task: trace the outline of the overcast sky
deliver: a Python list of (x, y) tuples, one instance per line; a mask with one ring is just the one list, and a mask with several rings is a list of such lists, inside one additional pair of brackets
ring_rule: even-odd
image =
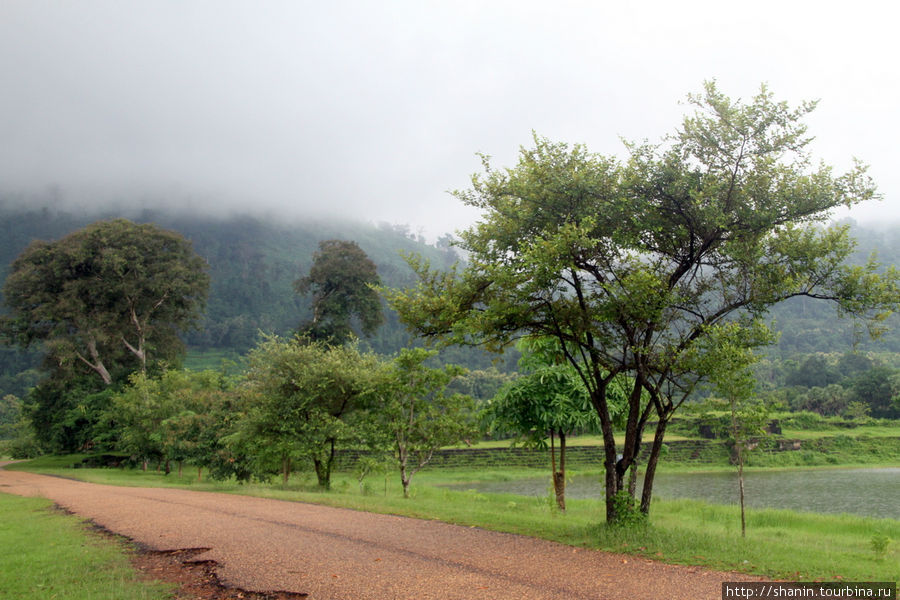
[(585, 143), (592, 152), (624, 155), (620, 138), (657, 140), (680, 124), (686, 94), (699, 91), (705, 79), (716, 78), (725, 94), (749, 99), (765, 81), (780, 100), (821, 99), (819, 107), (808, 120), (815, 154), (842, 170), (854, 156), (869, 164), (885, 200), (852, 213), (860, 221), (900, 219), (900, 73), (896, 15), (886, 2), (804, 2), (784, 0), (751, 3), (646, 1), (642, 2), (426, 1), (237, 2), (0, 0), (0, 189), (33, 193), (58, 188), (69, 201), (167, 202), (204, 211), (212, 207), (283, 214), (333, 214), (406, 224), (431, 236), (468, 225), (475, 216), (446, 193), (465, 186), (480, 164), (475, 152), (489, 153), (497, 166), (513, 166), (519, 146), (529, 144), (532, 130), (553, 140)]

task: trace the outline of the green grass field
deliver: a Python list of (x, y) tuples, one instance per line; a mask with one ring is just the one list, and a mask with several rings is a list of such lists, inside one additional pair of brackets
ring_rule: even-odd
[(364, 479), (362, 492), (356, 480), (349, 474), (336, 474), (331, 492), (319, 492), (312, 475), (294, 475), (288, 485), (199, 482), (187, 469), (183, 477), (133, 470), (60, 468), (68, 460), (64, 457), (14, 465), (19, 469), (59, 474), (100, 483), (137, 486), (167, 486), (245, 494), (431, 519), (545, 538), (576, 546), (635, 554), (656, 560), (739, 571), (792, 580), (897, 581), (900, 577), (900, 520), (876, 519), (844, 515), (824, 515), (778, 510), (750, 510), (747, 539), (741, 539), (738, 507), (713, 505), (693, 500), (655, 500), (649, 525), (629, 527), (607, 527), (603, 522), (605, 506), (598, 500), (571, 500), (566, 513), (557, 512), (549, 495), (540, 498), (450, 490), (441, 485), (479, 480), (542, 476), (547, 471), (531, 469), (425, 470), (413, 480), (413, 498), (404, 501), (395, 473)]
[(172, 598), (171, 588), (163, 584), (154, 584), (138, 579), (126, 556), (122, 545), (90, 533), (79, 519), (52, 510), (50, 502), (43, 499), (18, 497), (0, 493), (0, 598), (14, 600), (160, 600)]

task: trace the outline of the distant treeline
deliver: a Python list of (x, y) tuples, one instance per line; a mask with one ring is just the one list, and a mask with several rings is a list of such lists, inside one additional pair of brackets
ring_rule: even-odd
[[(416, 282), (401, 253), (420, 252), (435, 266), (449, 267), (459, 259), (447, 235), (430, 245), (403, 225), (378, 225), (345, 221), (313, 221), (282, 223), (246, 216), (223, 217), (191, 216), (148, 210), (137, 213), (86, 213), (43, 207), (29, 207), (0, 199), (0, 280), (4, 279), (10, 262), (34, 239), (55, 240), (97, 219), (124, 216), (138, 222), (151, 222), (180, 233), (192, 242), (196, 252), (208, 261), (212, 283), (205, 318), (199, 329), (185, 334), (187, 347), (197, 350), (222, 350), (241, 355), (257, 343), (259, 331), (289, 335), (309, 314), (309, 300), (294, 293), (293, 282), (308, 271), (319, 242), (326, 239), (354, 240), (373, 260), (384, 285), (403, 288)], [(815, 352), (842, 353), (853, 350), (900, 353), (900, 320), (895, 316), (888, 321), (889, 330), (880, 340), (872, 341), (855, 331), (853, 322), (838, 319), (830, 305), (800, 299), (781, 304), (771, 315), (782, 337), (770, 355), (777, 360)], [(877, 231), (850, 223), (859, 245), (853, 261), (863, 264), (874, 251), (883, 264), (900, 264), (900, 223)], [(35, 366), (39, 355), (0, 347), (0, 393), (19, 394), (36, 380), (26, 369)], [(364, 345), (381, 354), (391, 354), (408, 345), (411, 337), (390, 310), (385, 323), (374, 337), (364, 341)], [(469, 349), (447, 349), (443, 359), (472, 368), (487, 368), (493, 358), (483, 352)], [(514, 367), (515, 359), (508, 359), (499, 366)]]

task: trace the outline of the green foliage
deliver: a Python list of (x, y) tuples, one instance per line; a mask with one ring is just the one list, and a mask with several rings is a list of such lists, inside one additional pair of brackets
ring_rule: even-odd
[(851, 401), (863, 402), (869, 406), (871, 416), (877, 418), (900, 418), (900, 370), (884, 366), (877, 366), (858, 374), (851, 379), (849, 389)]
[(348, 419), (361, 408), (364, 396), (373, 387), (369, 377), (376, 370), (377, 360), (374, 355), (361, 353), (355, 346), (332, 346), (297, 337), (289, 340), (269, 336), (250, 353), (247, 383), (242, 389), (244, 417), (237, 432), (231, 437), (230, 442), (253, 461), (255, 474), (263, 474), (281, 471), (285, 482), (290, 474), (292, 460), (312, 460), (320, 486), (329, 489), (336, 446), (356, 437)]
[(809, 388), (816, 387), (823, 387), (837, 383), (840, 379), (840, 375), (836, 367), (830, 364), (824, 356), (815, 354), (806, 357), (786, 378), (785, 383), (790, 386), (800, 386)]
[(68, 452), (81, 451), (92, 448), (109, 449), (116, 436), (102, 422), (116, 389), (104, 387), (98, 378), (84, 374), (73, 378), (47, 377), (31, 390), (23, 402), (23, 412), (33, 428), (36, 440), (48, 452)]
[(199, 466), (215, 466), (222, 450), (221, 439), (228, 432), (228, 425), (235, 417), (230, 395), (235, 384), (234, 379), (213, 371), (195, 372), (171, 369), (153, 378), (139, 373), (132, 376), (130, 384), (114, 396), (105, 416), (107, 427), (118, 435), (117, 449), (131, 454), (137, 460), (143, 462), (156, 459), (166, 463), (168, 473), (169, 462), (173, 460), (179, 462), (190, 461)]
[[(400, 317), (417, 332), (453, 343), (475, 343), (499, 350), (521, 335), (558, 337), (568, 361), (588, 388), (605, 436), (608, 518), (615, 518), (613, 499), (640, 450), (643, 431), (652, 413), (658, 423), (646, 474), (641, 510), (649, 511), (652, 478), (668, 420), (696, 387), (717, 373), (720, 347), (710, 341), (714, 328), (726, 323), (741, 330), (727, 337), (747, 349), (771, 344), (773, 338), (758, 319), (772, 306), (795, 296), (832, 300), (841, 313), (865, 320), (873, 333), (898, 304), (900, 275), (895, 268), (884, 269), (872, 258), (860, 267), (845, 264), (854, 249), (846, 227), (820, 228), (835, 207), (853, 205), (876, 197), (874, 185), (859, 164), (838, 177), (827, 166), (811, 167), (804, 117), (815, 107), (811, 102), (792, 109), (764, 88), (748, 104), (728, 99), (710, 82), (700, 95), (688, 97), (696, 110), (664, 144), (630, 144), (627, 163), (535, 136), (533, 148), (522, 148), (516, 167), (496, 170), (485, 156), (483, 174), (473, 176), (471, 189), (455, 193), (460, 200), (483, 211), (482, 221), (460, 235), (470, 262), (464, 270), (436, 271), (423, 259), (411, 258), (410, 264), (420, 277), (417, 287), (388, 294)], [(618, 460), (607, 391), (610, 380), (625, 373), (635, 382), (628, 403), (625, 445)]]
[(634, 498), (627, 490), (619, 490), (613, 497), (613, 504), (616, 516), (612, 522), (615, 526), (626, 527), (637, 527), (647, 525), (648, 521), (647, 514), (641, 511)]
[(874, 534), (870, 541), (870, 547), (879, 559), (884, 559), (887, 553), (889, 547), (892, 540), (888, 536), (881, 534)]
[(6, 395), (0, 401), (0, 456), (9, 456), (15, 459), (21, 459), (32, 458), (41, 454), (42, 450), (34, 435), (34, 431), (28, 418), (23, 414), (22, 403), (16, 396)]
[[(590, 394), (576, 370), (569, 366), (556, 338), (523, 338), (516, 347), (523, 354), (518, 363), (523, 374), (504, 385), (496, 394), (487, 407), (487, 417), (493, 429), (519, 436), (530, 446), (546, 449), (548, 436), (551, 431), (568, 435), (578, 433), (596, 433), (600, 431), (600, 421), (591, 403)], [(614, 419), (620, 422), (627, 402), (627, 390), (631, 387), (620, 379), (611, 382), (609, 395)]]
[(313, 339), (341, 343), (351, 338), (354, 333), (351, 323), (356, 320), (363, 334), (371, 336), (384, 320), (381, 301), (374, 287), (381, 284), (375, 265), (354, 241), (327, 240), (319, 243), (319, 250), (313, 255), (313, 263), (308, 275), (297, 280), (294, 285), (297, 293), (303, 295), (312, 292), (312, 319), (300, 327), (300, 333)]
[(10, 394), (0, 397), (0, 440), (9, 439), (13, 428), (22, 418), (22, 403), (18, 398)]
[(14, 261), (3, 288), (4, 300), (13, 313), (2, 321), (3, 329), (12, 340), (25, 347), (40, 340), (59, 369), (77, 372), (86, 368), (109, 386), (115, 378), (136, 370), (146, 370), (150, 355), (159, 360), (177, 360), (182, 350), (177, 334), (194, 324), (201, 314), (209, 283), (204, 264), (181, 235), (150, 225), (137, 225), (124, 219), (94, 223), (55, 242), (35, 241)]
[(371, 408), (368, 416), (386, 437), (385, 441), (392, 448), (400, 474), (405, 497), (409, 497), (409, 487), (412, 477), (431, 460), (434, 451), (441, 447), (459, 444), (477, 433), (472, 397), (460, 394), (447, 394), (446, 389), (451, 381), (465, 372), (462, 368), (452, 365), (436, 368), (426, 367), (425, 362), (437, 352), (420, 349), (404, 349), (390, 362), (380, 369), (371, 400)]

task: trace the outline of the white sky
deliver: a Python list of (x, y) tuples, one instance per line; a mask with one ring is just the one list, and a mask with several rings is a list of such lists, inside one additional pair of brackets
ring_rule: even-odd
[(716, 78), (725, 94), (749, 99), (765, 81), (780, 100), (822, 99), (809, 123), (816, 155), (842, 170), (854, 155), (867, 163), (886, 200), (851, 214), (861, 221), (900, 219), (900, 133), (897, 16), (884, 1), (831, 2), (765, 1), (753, 3), (702, 2), (428, 1), (244, 2), (0, 0), (0, 189), (39, 192), (58, 186), (65, 198), (78, 201), (156, 203), (162, 198), (178, 207), (235, 209), (280, 214), (330, 214), (406, 224), (431, 236), (468, 225), (475, 217), (446, 191), (467, 186), (469, 175), (480, 169), (476, 151), (493, 155), (496, 166), (513, 166), (519, 146), (530, 144), (531, 130), (554, 140), (585, 143), (594, 152), (622, 154), (620, 138), (657, 140), (680, 124), (686, 94), (700, 91), (704, 79)]

